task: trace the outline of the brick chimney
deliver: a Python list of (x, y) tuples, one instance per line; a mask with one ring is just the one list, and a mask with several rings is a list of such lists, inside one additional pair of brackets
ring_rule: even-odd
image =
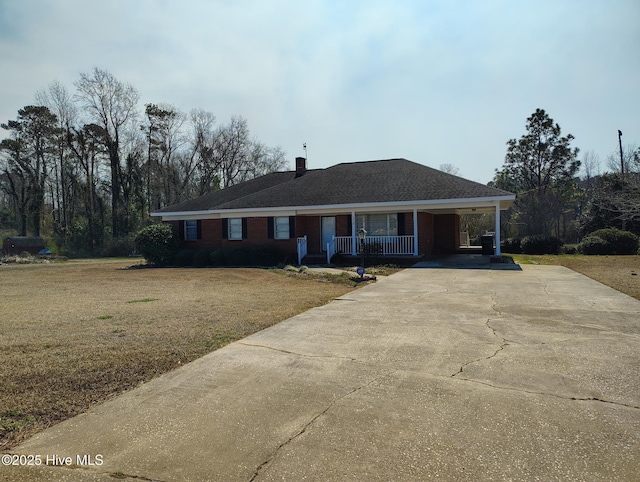
[(302, 176), (306, 171), (306, 158), (302, 157), (296, 157), (296, 173), (295, 178)]

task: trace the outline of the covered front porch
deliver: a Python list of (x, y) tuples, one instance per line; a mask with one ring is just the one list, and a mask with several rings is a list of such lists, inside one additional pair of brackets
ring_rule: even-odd
[[(461, 233), (460, 216), (465, 215), (478, 215), (495, 214), (495, 254), (500, 256), (500, 202), (471, 202), (464, 206), (447, 206), (444, 202), (439, 206), (428, 206), (402, 211), (395, 206), (394, 212), (368, 211), (353, 211), (349, 213), (337, 213), (333, 216), (329, 215), (308, 216), (297, 219), (296, 232), (302, 234), (297, 239), (297, 252), (299, 265), (306, 256), (313, 255), (314, 259), (323, 259), (328, 265), (336, 254), (355, 257), (363, 254), (378, 257), (393, 257), (402, 256), (419, 257), (442, 253), (455, 253), (461, 246)], [(368, 232), (362, 241), (359, 237), (358, 231), (363, 228)]]

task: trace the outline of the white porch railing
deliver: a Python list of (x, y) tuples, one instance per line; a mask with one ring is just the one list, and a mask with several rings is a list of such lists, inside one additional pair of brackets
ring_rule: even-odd
[(327, 264), (331, 264), (331, 260), (333, 256), (336, 252), (336, 238), (337, 237), (333, 236), (331, 241), (328, 242), (326, 248), (327, 260)]
[(352, 237), (346, 236), (339, 237), (334, 237), (335, 252), (341, 253), (352, 254)]
[(298, 261), (298, 265), (301, 265), (302, 260), (307, 254), (307, 236), (305, 235), (306, 236), (297, 238), (297, 247)]
[[(392, 255), (414, 255), (414, 235), (404, 235), (402, 236), (367, 236), (364, 241), (365, 247), (366, 254)], [(340, 237), (334, 237), (333, 242), (334, 252), (352, 254), (352, 247), (353, 237), (342, 236)], [(356, 253), (360, 255), (361, 251), (360, 242), (356, 238)]]

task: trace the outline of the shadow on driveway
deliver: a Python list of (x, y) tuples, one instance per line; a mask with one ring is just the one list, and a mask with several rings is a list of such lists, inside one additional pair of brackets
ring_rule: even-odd
[(475, 269), (498, 270), (509, 270), (522, 271), (521, 267), (517, 264), (513, 262), (508, 262), (508, 259), (502, 258), (503, 262), (492, 262), (493, 256), (477, 254), (454, 254), (452, 255), (446, 255), (436, 256), (428, 260), (419, 262), (411, 267), (416, 268), (433, 268), (456, 269)]

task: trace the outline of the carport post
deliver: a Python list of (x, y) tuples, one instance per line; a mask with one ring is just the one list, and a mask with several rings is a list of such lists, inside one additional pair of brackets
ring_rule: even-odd
[(500, 232), (500, 205), (499, 200), (495, 206), (495, 245), (496, 243), (495, 254), (497, 256), (501, 256), (501, 250), (500, 245), (501, 241)]
[(352, 223), (351, 222), (352, 231), (351, 235), (352, 241), (352, 256), (356, 256), (357, 252), (356, 241), (357, 243), (356, 226), (356, 218), (357, 220), (355, 211), (352, 211), (351, 215)]
[(418, 256), (418, 226), (417, 213), (417, 209), (413, 209), (413, 221), (414, 243), (414, 256)]

